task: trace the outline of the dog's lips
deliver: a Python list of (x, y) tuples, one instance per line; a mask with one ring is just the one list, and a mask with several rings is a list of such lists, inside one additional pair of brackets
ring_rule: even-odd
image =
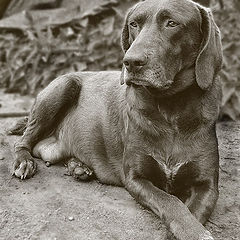
[(158, 84), (156, 85), (151, 83), (149, 80), (141, 78), (127, 78), (126, 77), (125, 82), (128, 86), (139, 87), (144, 87), (151, 91), (155, 91), (153, 92), (159, 91), (163, 91), (169, 89), (171, 85), (171, 83), (161, 84), (162, 85)]
[(126, 84), (129, 85), (145, 86), (147, 87), (150, 86), (150, 83), (148, 82), (144, 79), (129, 78), (128, 78), (126, 79), (125, 80)]
[(128, 85), (134, 85), (135, 87), (140, 86), (145, 87), (151, 89), (157, 89), (161, 91), (168, 90), (166, 89), (170, 88), (173, 82), (173, 80), (168, 80), (164, 78), (166, 77), (161, 78), (161, 77), (156, 78), (156, 76), (144, 76), (146, 75), (145, 73), (142, 77), (141, 75), (143, 74), (136, 74), (130, 73), (127, 71), (125, 71), (124, 78), (125, 83)]

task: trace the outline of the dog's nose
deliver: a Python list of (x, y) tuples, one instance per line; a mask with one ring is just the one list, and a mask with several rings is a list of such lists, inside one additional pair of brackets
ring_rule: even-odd
[(134, 55), (129, 56), (131, 55), (126, 55), (123, 60), (123, 62), (125, 66), (128, 71), (136, 72), (140, 70), (145, 64), (146, 66), (147, 60), (148, 59), (144, 56), (138, 55), (132, 56)]

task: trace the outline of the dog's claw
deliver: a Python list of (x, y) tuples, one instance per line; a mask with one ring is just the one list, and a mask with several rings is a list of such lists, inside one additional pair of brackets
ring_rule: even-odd
[(22, 180), (32, 177), (35, 174), (37, 166), (33, 159), (16, 159), (14, 163), (13, 168), (12, 175), (13, 175), (21, 179)]

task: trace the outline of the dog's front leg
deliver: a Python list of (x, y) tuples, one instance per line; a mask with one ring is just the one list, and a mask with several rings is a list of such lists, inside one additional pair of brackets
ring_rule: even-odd
[(125, 153), (124, 160), (125, 187), (134, 198), (141, 204), (146, 207), (150, 209), (162, 219), (164, 220), (169, 229), (178, 240), (211, 240), (213, 239), (211, 235), (195, 217), (191, 213), (187, 207), (177, 198), (174, 196), (169, 194), (153, 185), (149, 180), (143, 177), (141, 170), (144, 166), (139, 166), (140, 164), (145, 162), (147, 160), (144, 160), (145, 156), (141, 156), (130, 153)]
[(197, 186), (193, 188), (192, 197), (192, 201), (190, 201), (187, 205), (189, 209), (196, 218), (203, 224), (207, 221), (211, 214), (214, 208), (218, 198), (218, 192), (217, 181), (209, 181), (211, 180), (204, 182), (201, 186)]
[[(203, 224), (207, 221), (211, 214), (214, 208), (218, 198), (219, 193), (218, 190), (219, 166), (219, 158), (217, 145), (215, 140), (211, 145), (212, 147), (212, 152), (207, 156), (200, 160), (198, 165), (200, 174), (198, 178), (197, 184), (195, 184), (192, 188), (191, 196), (187, 202), (185, 203), (194, 216)], [(215, 144), (215, 148), (214, 147)]]

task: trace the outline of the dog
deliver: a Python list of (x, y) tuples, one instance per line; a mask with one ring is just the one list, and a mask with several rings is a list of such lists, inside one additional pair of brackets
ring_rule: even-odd
[(122, 71), (90, 72), (72, 73), (61, 76), (50, 83), (37, 97), (30, 113), (26, 129), (21, 139), (15, 146), (16, 158), (13, 165), (13, 174), (22, 179), (32, 177), (36, 171), (34, 157), (41, 158), (48, 165), (67, 159), (70, 174), (80, 180), (88, 180), (94, 175), (101, 183), (122, 186), (141, 204), (150, 209), (163, 220), (175, 238), (181, 240), (200, 240), (213, 239), (212, 235), (203, 226), (213, 210), (218, 198), (219, 153), (215, 127), (221, 99), (221, 85), (217, 75), (222, 65), (222, 51), (220, 33), (210, 10), (189, 0), (147, 0), (138, 3), (130, 9), (126, 17), (122, 32), (122, 47), (125, 54)]

